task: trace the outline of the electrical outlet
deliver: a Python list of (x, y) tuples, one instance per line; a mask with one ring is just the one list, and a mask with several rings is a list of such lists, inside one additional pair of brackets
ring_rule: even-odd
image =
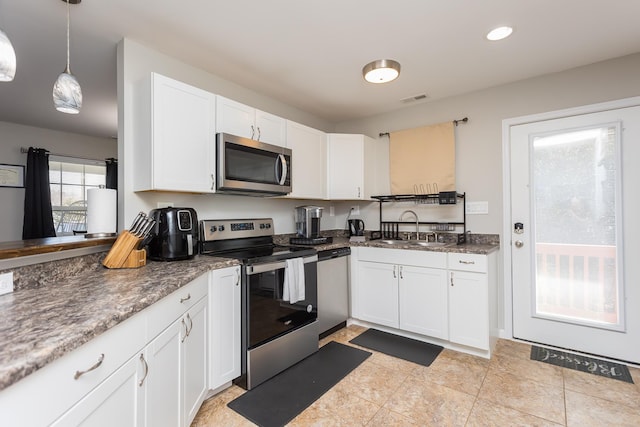
[(0, 295), (1, 295), (13, 292), (14, 288), (13, 283), (13, 272), (9, 272), (0, 275)]
[(488, 214), (489, 207), (488, 205), (488, 201), (483, 201), (469, 202), (470, 201), (466, 202), (466, 214)]
[(174, 203), (172, 202), (157, 202), (157, 208), (174, 207)]
[(352, 206), (351, 209), (350, 214), (353, 215), (359, 215), (360, 213), (359, 205), (355, 205), (357, 206)]

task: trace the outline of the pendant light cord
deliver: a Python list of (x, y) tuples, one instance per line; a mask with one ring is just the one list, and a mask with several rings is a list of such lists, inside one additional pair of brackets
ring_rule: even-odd
[(66, 72), (71, 75), (70, 68), (70, 11), (69, 0), (66, 1), (67, 5), (67, 57)]

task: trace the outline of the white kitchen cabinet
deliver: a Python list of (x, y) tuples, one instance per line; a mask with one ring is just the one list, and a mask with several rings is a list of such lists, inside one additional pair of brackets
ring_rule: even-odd
[(206, 316), (207, 300), (203, 297), (179, 319), (174, 322), (150, 343), (145, 350), (148, 373), (144, 382), (145, 392), (145, 426), (189, 426), (204, 398), (206, 391)]
[(143, 425), (143, 413), (141, 407), (144, 400), (143, 389), (139, 384), (144, 373), (143, 364), (139, 356), (134, 356), (115, 372), (52, 424), (53, 427), (80, 426), (95, 427), (128, 426)]
[(377, 188), (375, 170), (375, 149), (373, 139), (361, 134), (327, 134), (327, 199), (334, 200), (362, 200), (367, 199), (376, 194)]
[(447, 317), (446, 253), (377, 248), (359, 248), (352, 252), (352, 259), (356, 259), (356, 275), (352, 289), (352, 317), (378, 324), (434, 337), (446, 339), (448, 330)]
[(440, 269), (400, 265), (399, 270), (399, 329), (446, 340), (449, 334), (448, 327), (446, 270)]
[(286, 142), (286, 120), (282, 118), (221, 96), (216, 96), (216, 124), (217, 132), (222, 132), (271, 144), (281, 146), (285, 146)]
[(210, 273), (209, 298), (210, 313), (209, 324), (209, 352), (210, 356), (209, 381), (209, 388), (214, 390), (240, 376), (241, 372), (241, 290), (240, 267), (236, 266), (223, 269), (215, 270)]
[(147, 88), (141, 95), (141, 105), (134, 146), (134, 191), (160, 190), (165, 191), (206, 193), (215, 192), (215, 95), (211, 93), (152, 72)]
[(495, 307), (491, 302), (495, 293), (491, 291), (489, 277), (495, 263), (495, 255), (459, 254), (450, 252), (448, 261), (449, 289), (449, 334), (451, 342), (489, 351), (492, 344), (492, 319), (497, 317), (491, 310)]
[(291, 198), (312, 199), (324, 199), (326, 195), (326, 134), (321, 131), (287, 120), (286, 138), (287, 142), (286, 146), (292, 150), (292, 191), (287, 197)]
[(398, 303), (398, 266), (393, 264), (389, 264), (365, 261), (359, 261), (357, 265), (359, 285), (355, 297), (356, 301), (353, 316), (363, 320), (390, 327), (399, 328)]

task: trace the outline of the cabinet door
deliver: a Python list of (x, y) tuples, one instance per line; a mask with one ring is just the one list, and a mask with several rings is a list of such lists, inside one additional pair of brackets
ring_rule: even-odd
[(183, 191), (209, 193), (215, 191), (212, 181), (215, 171), (215, 95), (200, 89), (159, 75), (153, 74), (152, 130), (152, 152), (147, 153), (135, 152), (140, 156), (151, 156), (152, 189), (159, 190)]
[(209, 382), (209, 389), (215, 389), (241, 375), (241, 345), (240, 341), (241, 333), (241, 305), (240, 266), (211, 271), (209, 298), (210, 313), (209, 318), (210, 335), (209, 346), (210, 375)]
[(292, 150), (292, 191), (287, 197), (293, 198), (324, 199), (326, 191), (326, 134), (320, 131), (291, 121), (287, 121), (286, 137), (287, 141), (287, 147)]
[(334, 200), (344, 199), (349, 200), (360, 199), (364, 199), (364, 142), (363, 135), (347, 134), (328, 134), (327, 139), (327, 198)]
[(373, 262), (362, 261), (358, 263), (358, 280), (356, 302), (358, 317), (363, 320), (391, 327), (398, 328), (399, 324), (398, 311), (398, 266), (390, 264), (386, 264)]
[(182, 425), (187, 426), (191, 424), (204, 400), (207, 390), (207, 347), (208, 341), (207, 324), (207, 298), (203, 298), (189, 310), (184, 317), (188, 328), (188, 334), (182, 343), (183, 349), (182, 367), (183, 371), (183, 379), (182, 408), (184, 408), (184, 421)]
[(181, 341), (186, 335), (186, 324), (182, 318), (173, 323), (149, 344), (146, 349), (146, 357), (148, 368), (148, 372), (145, 384), (146, 402), (145, 406), (146, 422), (147, 427), (167, 426), (173, 427), (181, 425), (180, 395), (181, 391)]
[(406, 266), (399, 266), (399, 301), (400, 329), (442, 339), (448, 339), (447, 282), (447, 272), (443, 269), (437, 269)]
[(216, 96), (216, 132), (222, 132), (246, 138), (253, 139), (255, 132), (255, 109), (251, 107), (221, 96)]
[(255, 139), (270, 144), (285, 147), (286, 145), (286, 120), (282, 118), (269, 113), (257, 110), (255, 112), (255, 125), (257, 132)]
[(481, 349), (488, 350), (490, 342), (488, 294), (488, 287), (487, 274), (454, 270), (449, 272), (449, 333), (450, 341), (461, 344)]
[(107, 427), (116, 426), (132, 426), (141, 425), (142, 420), (139, 418), (144, 414), (137, 408), (142, 399), (140, 395), (143, 389), (139, 385), (140, 374), (144, 372), (140, 367), (139, 355), (128, 361), (52, 424), (57, 427), (70, 426), (103, 426)]

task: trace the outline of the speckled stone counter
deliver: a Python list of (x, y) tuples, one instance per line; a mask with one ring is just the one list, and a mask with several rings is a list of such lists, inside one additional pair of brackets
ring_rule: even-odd
[(136, 269), (109, 269), (102, 267), (98, 260), (106, 254), (102, 254), (91, 262), (85, 261), (71, 273), (54, 275), (54, 280), (43, 277), (40, 281), (32, 280), (12, 293), (0, 296), (0, 391), (83, 344), (175, 291), (208, 271), (239, 264), (234, 260), (205, 256), (199, 256), (192, 260), (168, 262), (149, 261), (146, 266)]

